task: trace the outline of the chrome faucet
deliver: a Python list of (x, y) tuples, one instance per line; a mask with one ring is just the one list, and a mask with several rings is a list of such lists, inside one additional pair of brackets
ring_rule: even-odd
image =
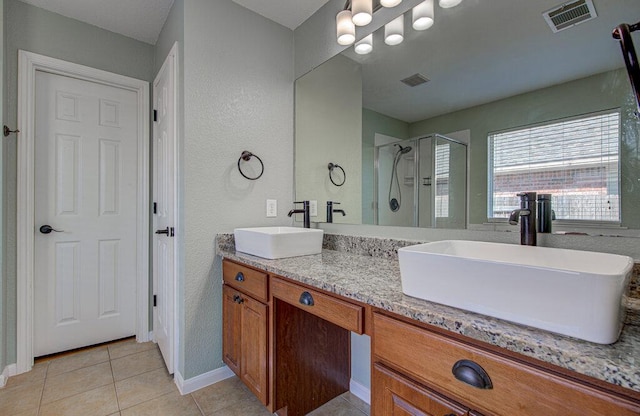
[(521, 245), (535, 246), (537, 237), (536, 230), (536, 192), (523, 192), (517, 194), (521, 201), (521, 205), (520, 209), (513, 210), (510, 215), (508, 224), (517, 225), (520, 220)]
[(328, 223), (332, 223), (333, 221), (333, 213), (340, 213), (344, 216), (346, 215), (345, 211), (341, 209), (333, 209), (333, 205), (337, 205), (341, 203), (337, 202), (331, 201), (327, 201), (326, 216), (326, 222)]
[(288, 216), (290, 217), (294, 214), (301, 213), (303, 214), (303, 218), (304, 228), (310, 228), (310, 215), (309, 202), (310, 201), (306, 200), (304, 201), (294, 202), (294, 204), (303, 204), (303, 208), (301, 209), (293, 209), (289, 211)]

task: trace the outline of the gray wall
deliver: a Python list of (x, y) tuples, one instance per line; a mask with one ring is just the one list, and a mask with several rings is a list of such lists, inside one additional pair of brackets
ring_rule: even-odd
[[(193, 0), (184, 4), (184, 78), (185, 116), (183, 180), (184, 197), (183, 217), (185, 222), (182, 230), (178, 229), (184, 240), (184, 269), (179, 288), (183, 295), (178, 306), (183, 312), (180, 339), (183, 350), (180, 367), (185, 380), (222, 366), (221, 261), (214, 253), (214, 238), (217, 233), (232, 231), (235, 226), (282, 225), (292, 223), (286, 215), (293, 199), (293, 32), (228, 0)], [(242, 150), (248, 150), (261, 157), (265, 165), (264, 175), (258, 181), (248, 181), (239, 174), (236, 164)], [(265, 202), (267, 198), (278, 200), (278, 218), (265, 218)]]
[[(20, 49), (148, 81), (153, 79), (154, 46), (34, 7), (16, 0), (4, 0), (5, 42), (5, 80), (6, 100), (5, 123), (10, 126), (17, 126), (17, 56)], [(16, 359), (16, 286), (16, 177), (17, 140), (14, 134), (3, 140), (3, 206), (5, 223), (4, 238), (3, 288), (6, 292), (5, 302), (6, 342), (6, 363), (14, 363)]]
[[(183, 48), (184, 42), (184, 0), (175, 0), (155, 45), (154, 56), (154, 76), (158, 73), (167, 55), (176, 41), (180, 46), (180, 56), (179, 60), (181, 65), (184, 60)], [(178, 74), (182, 75), (182, 66)]]

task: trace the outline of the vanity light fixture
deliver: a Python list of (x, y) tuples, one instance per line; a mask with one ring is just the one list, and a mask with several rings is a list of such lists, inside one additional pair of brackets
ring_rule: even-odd
[(352, 0), (351, 2), (352, 22), (357, 26), (364, 26), (368, 24), (372, 21), (373, 15), (373, 9), (372, 0)]
[(380, 0), (380, 5), (384, 7), (389, 8), (394, 7), (400, 4), (402, 0)]
[(404, 38), (404, 15), (401, 15), (385, 25), (384, 30), (385, 43), (392, 46), (400, 44)]
[(439, 0), (439, 6), (442, 8), (451, 8), (456, 6), (462, 2), (462, 0)]
[(352, 20), (352, 12), (349, 10), (343, 10), (337, 14), (336, 19), (337, 37), (337, 41), (339, 45), (347, 46), (353, 44), (355, 40), (355, 26)]
[(359, 41), (355, 43), (354, 49), (357, 54), (363, 55), (371, 53), (373, 49), (373, 34), (370, 34), (366, 36), (366, 37)]
[(431, 27), (434, 23), (434, 0), (426, 0), (414, 7), (412, 11), (412, 25), (413, 29), (420, 31), (425, 30)]

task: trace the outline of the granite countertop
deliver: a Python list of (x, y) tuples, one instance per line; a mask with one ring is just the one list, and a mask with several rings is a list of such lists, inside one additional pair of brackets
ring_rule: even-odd
[[(371, 243), (359, 244), (374, 252), (367, 255), (324, 249), (322, 254), (273, 260), (269, 260), (235, 251), (232, 235), (222, 234), (217, 237), (217, 255), (265, 270), (317, 288), (438, 327), (604, 381), (640, 392), (640, 326), (627, 322), (618, 341), (611, 345), (602, 345), (580, 340), (474, 313), (430, 302), (404, 295), (401, 289), (399, 265), (396, 257), (387, 250), (381, 250)], [(637, 319), (640, 303), (635, 298), (628, 302), (630, 310), (629, 316)], [(341, 248), (334, 244), (327, 245), (325, 237), (325, 247)]]

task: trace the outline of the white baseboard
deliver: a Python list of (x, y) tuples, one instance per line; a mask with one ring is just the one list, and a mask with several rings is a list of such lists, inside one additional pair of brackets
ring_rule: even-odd
[(370, 405), (371, 403), (371, 393), (369, 388), (358, 382), (352, 379), (350, 381), (350, 392), (357, 397), (365, 402)]
[(17, 366), (15, 363), (6, 366), (0, 375), (0, 388), (5, 386), (9, 377), (13, 376), (17, 374)]
[(231, 377), (235, 375), (226, 365), (225, 366), (186, 380), (184, 380), (181, 374), (176, 371), (174, 375), (174, 381), (182, 395), (188, 394), (200, 389), (216, 383)]

